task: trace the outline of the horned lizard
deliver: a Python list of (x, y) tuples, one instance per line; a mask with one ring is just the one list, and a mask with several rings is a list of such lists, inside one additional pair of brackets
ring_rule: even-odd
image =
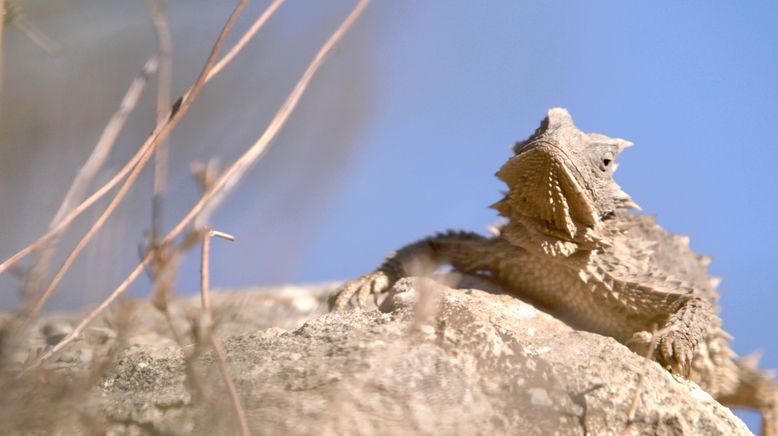
[(423, 239), (392, 253), (376, 271), (341, 286), (331, 301), (337, 311), (351, 306), (364, 307), (369, 298), (388, 291), (396, 281), (423, 264), (427, 274), (448, 263), (459, 272), (483, 276), (579, 328), (612, 337), (639, 353), (651, 356), (671, 373), (694, 381), (724, 405), (756, 409), (762, 413), (762, 434), (778, 436), (778, 388), (770, 374), (760, 371), (752, 359), (737, 357), (728, 344), (730, 337), (722, 329), (718, 311), (717, 279), (707, 275), (710, 259), (691, 252), (688, 237), (677, 236), (657, 226), (653, 217), (629, 212), (640, 207), (612, 180), (620, 152), (633, 145), (629, 141), (578, 131), (566, 109), (551, 108), (539, 127), (527, 140), (515, 143), (513, 155), (496, 174), (508, 186), (508, 192), (493, 206), (506, 221), (491, 238), (470, 232), (451, 231)]

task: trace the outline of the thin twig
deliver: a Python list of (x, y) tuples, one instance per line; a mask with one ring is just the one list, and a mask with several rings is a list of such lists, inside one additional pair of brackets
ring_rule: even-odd
[(14, 267), (22, 259), (38, 249), (67, 228), (78, 216), (94, 204), (119, 183), (135, 166), (148, 149), (148, 145), (153, 137), (153, 133), (140, 149), (113, 178), (103, 185), (95, 192), (77, 206), (58, 223), (55, 227), (50, 229), (35, 241), (10, 257), (0, 264), (0, 274)]
[(33, 309), (33, 316), (37, 314), (61, 281), (67, 271), (75, 261), (80, 253), (104, 224), (122, 201), (130, 189), (160, 142), (165, 140), (187, 112), (203, 87), (208, 73), (214, 64), (223, 44), (245, 6), (249, 0), (241, 0), (236, 7), (223, 28), (201, 72), (192, 88), (181, 100), (169, 121), (161, 129), (157, 135), (152, 138), (150, 147), (130, 174), (120, 189), (103, 212), (72, 250), (52, 279), (49, 285), (39, 299)]
[(209, 292), (210, 286), (210, 274), (209, 270), (210, 258), (210, 246), (211, 232), (207, 230), (204, 234), (201, 245), (201, 302), (204, 314), (209, 317), (211, 313), (211, 308)]
[[(625, 435), (632, 424), (637, 410), (639, 399), (645, 380), (647, 371), (641, 371), (639, 375), (638, 381), (627, 416), (627, 423), (621, 435)], [(652, 334), (648, 349), (646, 351), (644, 357), (649, 361), (651, 361), (656, 348), (656, 341), (659, 336), (670, 330), (666, 328), (657, 331), (657, 325), (652, 325)]]
[[(74, 220), (116, 186), (136, 167), (153, 145), (155, 140), (164, 127), (171, 122), (173, 115), (177, 108), (171, 108), (164, 118), (168, 121), (163, 125), (158, 125), (131, 159), (107, 182), (65, 216), (55, 228), (50, 229), (36, 240), (4, 261), (0, 265), (0, 274), (15, 266), (20, 260), (32, 253), (70, 225)], [(194, 88), (190, 88), (179, 101), (187, 98)], [(216, 74), (209, 74), (206, 78), (205, 83), (209, 82)], [(219, 65), (223, 68), (228, 62), (220, 62)], [(263, 20), (265, 13), (258, 20)]]
[(233, 242), (235, 241), (235, 237), (229, 234), (219, 231), (215, 230), (211, 230), (211, 232), (212, 236), (217, 237)]
[(13, 25), (33, 42), (37, 46), (48, 54), (55, 54), (60, 48), (58, 43), (47, 36), (29, 21), (18, 5), (13, 8), (13, 13), (10, 22)]
[[(119, 107), (107, 123), (90, 155), (75, 177), (58, 210), (49, 225), (49, 229), (54, 232), (54, 236), (47, 245), (40, 247), (35, 264), (31, 267), (26, 286), (25, 296), (31, 298), (40, 297), (34, 294), (40, 289), (48, 272), (48, 265), (59, 241), (59, 236), (64, 229), (60, 230), (59, 224), (63, 219), (78, 203), (106, 161), (119, 135), (126, 124), (127, 120), (136, 107), (148, 80), (156, 71), (158, 66), (157, 57), (153, 56), (147, 60), (141, 72), (134, 78), (120, 103)], [(31, 301), (26, 305), (30, 313), (22, 313), (27, 319), (31, 319), (40, 309), (38, 302)]]
[(212, 310), (209, 293), (210, 287), (210, 275), (209, 271), (210, 259), (210, 241), (212, 237), (219, 236), (229, 240), (234, 241), (234, 237), (224, 233), (211, 230), (203, 232), (201, 256), (201, 297), (206, 333), (217, 357), (219, 369), (227, 388), (240, 425), (242, 436), (248, 436), (250, 433), (247, 422), (245, 412), (242, 406), (236, 389), (228, 368), (226, 360), (226, 353), (218, 337), (215, 333), (213, 327), (213, 323)]
[[(173, 48), (172, 37), (169, 25), (161, 5), (155, 0), (145, 0), (152, 14), (152, 18), (159, 49), (160, 65), (157, 83), (157, 124), (164, 123), (171, 104), (172, 70), (172, 54)], [(151, 236), (152, 248), (156, 243), (157, 237), (162, 234), (163, 222), (164, 215), (163, 210), (167, 179), (169, 148), (168, 141), (160, 141), (155, 154), (152, 207), (152, 227)], [(208, 75), (212, 75), (212, 70)]]
[(269, 126), (256, 142), (215, 182), (213, 187), (204, 195), (181, 222), (175, 227), (171, 233), (180, 233), (196, 216), (199, 222), (207, 222), (210, 215), (230, 192), (232, 188), (238, 184), (248, 169), (261, 157), (278, 134), (295, 108), (310, 82), (328, 55), (361, 14), (368, 3), (368, 0), (360, 0), (354, 9), (319, 51), (279, 110), (271, 121)]
[(236, 389), (226, 364), (226, 353), (220, 341), (216, 335), (212, 333), (210, 335), (210, 342), (219, 361), (219, 366), (220, 372), (227, 386), (241, 429), (241, 434), (244, 436), (250, 435), (250, 431), (248, 425), (245, 412), (242, 406)]
[[(164, 203), (166, 192), (169, 150), (169, 141), (161, 141), (155, 153), (152, 195), (151, 229), (148, 248), (154, 251), (154, 263), (150, 269), (154, 288), (151, 299), (157, 309), (163, 312), (176, 341), (180, 347), (184, 345), (183, 338), (176, 325), (171, 314), (169, 303), (174, 275), (170, 273), (171, 261), (167, 248), (158, 244), (158, 236), (163, 233), (164, 219)], [(161, 3), (157, 0), (146, 0), (147, 7), (150, 10), (160, 56), (160, 69), (157, 78), (157, 93), (156, 100), (157, 126), (164, 124), (171, 104), (172, 70), (172, 57), (173, 45), (171, 31)]]
[[(170, 304), (173, 284), (175, 283), (176, 273), (180, 263), (181, 254), (189, 248), (185, 247), (177, 247), (177, 249), (173, 249), (169, 246), (154, 245), (152, 252), (153, 264), (147, 271), (153, 284), (150, 300), (153, 306), (158, 310), (163, 313), (167, 321), (176, 341), (180, 346), (184, 346), (183, 336), (174, 321), (171, 311)], [(146, 252), (141, 252), (140, 257), (142, 258)]]
[(201, 258), (201, 302), (204, 310), (209, 314), (211, 313), (211, 307), (209, 294), (210, 284), (210, 275), (209, 271), (210, 259), (210, 239), (213, 237), (218, 237), (232, 242), (235, 241), (235, 237), (229, 234), (216, 230), (210, 229), (205, 232), (202, 243)]
[(209, 74), (208, 79), (220, 73), (223, 68), (247, 45), (258, 31), (259, 31), (282, 4), (286, 0), (275, 0), (272, 4), (268, 6), (262, 14), (244, 34), (240, 39), (225, 55), (213, 68)]
[[(162, 239), (161, 244), (167, 244), (180, 235), (183, 231), (198, 215), (208, 201), (230, 180), (238, 181), (232, 177), (237, 173), (241, 174), (247, 165), (255, 161), (261, 154), (283, 125), (291, 112), (296, 106), (308, 83), (326, 56), (343, 36), (359, 15), (367, 4), (369, 0), (361, 0), (352, 12), (321, 49), (276, 115), (270, 125), (257, 142), (226, 171), (224, 175), (217, 180), (214, 185), (176, 226)], [(131, 284), (135, 281), (152, 259), (152, 254), (148, 253), (124, 281), (98, 307), (88, 314), (82, 322), (67, 336), (56, 345), (33, 362), (22, 374), (36, 367), (49, 358), (71, 344), (82, 332), (91, 323), (111, 304), (123, 294)]]
[(146, 62), (140, 74), (134, 79), (120, 103), (119, 107), (104, 128), (92, 152), (80, 170), (70, 187), (59, 209), (49, 225), (49, 229), (55, 229), (65, 216), (73, 210), (89, 187), (106, 160), (125, 125), (129, 116), (136, 107), (148, 80), (157, 70), (162, 65), (158, 60), (157, 56), (151, 56)]
[(169, 306), (165, 306), (162, 311), (176, 343), (182, 348), (185, 344), (184, 337), (180, 330), (176, 324), (171, 312)]
[(117, 290), (99, 305), (96, 309), (89, 313), (81, 323), (66, 337), (55, 346), (45, 353), (40, 356), (31, 364), (21, 372), (18, 377), (20, 378), (27, 374), (30, 370), (36, 368), (43, 362), (64, 348), (80, 336), (84, 329), (89, 325), (125, 291), (142, 273), (144, 269), (151, 260), (151, 256), (147, 254), (122, 283), (118, 286)]

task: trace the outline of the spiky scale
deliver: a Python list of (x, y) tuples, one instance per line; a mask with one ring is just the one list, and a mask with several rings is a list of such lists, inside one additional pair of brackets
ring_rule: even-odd
[(710, 256), (701, 256), (700, 258), (700, 262), (703, 267), (708, 268), (712, 261), (712, 257)]

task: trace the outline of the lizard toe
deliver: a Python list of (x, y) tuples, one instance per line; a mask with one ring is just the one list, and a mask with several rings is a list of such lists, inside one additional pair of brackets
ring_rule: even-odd
[(354, 296), (355, 303), (358, 308), (365, 308), (367, 305), (371, 295), (372, 295), (375, 282), (372, 278), (372, 273), (361, 284), (358, 288)]
[(380, 271), (376, 271), (349, 282), (341, 286), (330, 299), (330, 308), (334, 311), (341, 311), (351, 306), (360, 309), (367, 307), (371, 296), (376, 295), (387, 290), (391, 285), (390, 281), (386, 274)]
[(672, 331), (662, 336), (659, 340), (657, 360), (672, 372), (688, 378), (694, 354), (695, 348), (688, 338), (680, 332), (676, 331)]
[(338, 288), (330, 299), (330, 309), (333, 311), (341, 311), (346, 309), (354, 296), (359, 290), (365, 280), (365, 277), (361, 277), (355, 280), (350, 281), (342, 285)]

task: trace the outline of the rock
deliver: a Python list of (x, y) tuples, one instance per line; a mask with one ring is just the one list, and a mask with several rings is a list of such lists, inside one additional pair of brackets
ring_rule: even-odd
[[(576, 330), (514, 297), (470, 289), (452, 289), (428, 279), (406, 279), (399, 282), (380, 310), (322, 314), (327, 293), (321, 288), (291, 299), (288, 292), (263, 292), (263, 304), (249, 303), (256, 295), (226, 295), (214, 300), (226, 318), (244, 321), (221, 324), (221, 334), (228, 356), (229, 368), (238, 389), (253, 434), (366, 434), (433, 434), (618, 435), (751, 434), (742, 422), (693, 383), (674, 378), (657, 364), (644, 359), (611, 338)], [(109, 434), (238, 434), (235, 416), (212, 354), (208, 350), (187, 365), (188, 347), (144, 345), (145, 341), (123, 349), (103, 374), (98, 394), (102, 419)], [(273, 297), (298, 323), (309, 317), (302, 325), (272, 317)], [(632, 422), (627, 419), (642, 374), (644, 378)], [(275, 328), (257, 318), (280, 320)], [(72, 433), (87, 432), (73, 423)], [(84, 340), (75, 348), (89, 346)]]

